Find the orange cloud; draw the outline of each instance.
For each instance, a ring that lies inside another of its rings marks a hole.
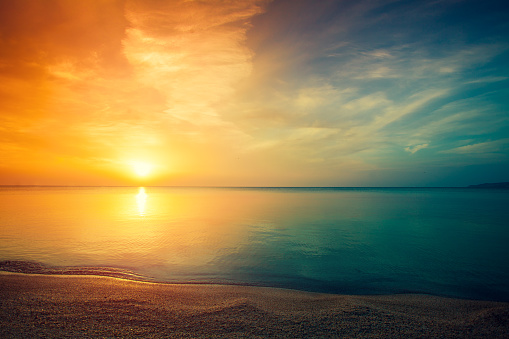
[[[26,0],[0,3],[0,155],[3,160],[0,169],[3,184],[16,183],[66,184],[84,182],[116,183],[129,182],[129,160],[147,161],[159,169],[158,179],[170,184],[172,177],[206,176],[207,168],[228,167],[210,165],[214,160],[219,162],[232,141],[244,136],[221,117],[216,107],[229,100],[238,82],[249,74],[252,52],[243,45],[251,17],[262,12],[265,1],[169,1],[116,1]]]

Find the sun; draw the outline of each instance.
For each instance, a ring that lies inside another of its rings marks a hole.
[[[139,177],[144,178],[150,175],[152,171],[153,167],[150,163],[139,161],[131,161],[130,164],[135,174]]]

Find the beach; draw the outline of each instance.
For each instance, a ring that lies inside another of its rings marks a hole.
[[[399,295],[357,296],[314,293],[285,289],[245,286],[205,284],[167,284],[143,282],[107,277],[75,275],[43,275],[0,272],[0,334],[1,338],[38,337],[167,337],[190,338],[278,337],[303,338],[315,337],[370,338],[378,337],[505,338],[509,335],[509,303],[455,299],[424,295]]]

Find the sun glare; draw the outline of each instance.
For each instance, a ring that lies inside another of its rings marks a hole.
[[[136,196],[136,200],[138,208],[139,216],[144,216],[145,214],[145,209],[147,197],[149,195],[147,195],[144,187],[140,187],[137,195]]]
[[[152,165],[148,163],[144,162],[136,161],[132,161],[131,164],[133,170],[135,174],[139,177],[147,177],[152,171]]]

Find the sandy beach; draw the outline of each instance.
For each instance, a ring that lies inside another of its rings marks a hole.
[[[271,288],[217,285],[161,284],[140,282],[107,277],[21,274],[2,272],[0,276],[0,337],[5,338],[32,337],[177,337],[181,338],[218,337],[287,337],[291,338],[310,337],[372,338],[377,337],[506,338],[509,334],[509,303],[452,299],[422,295],[358,296],[321,294]]]

